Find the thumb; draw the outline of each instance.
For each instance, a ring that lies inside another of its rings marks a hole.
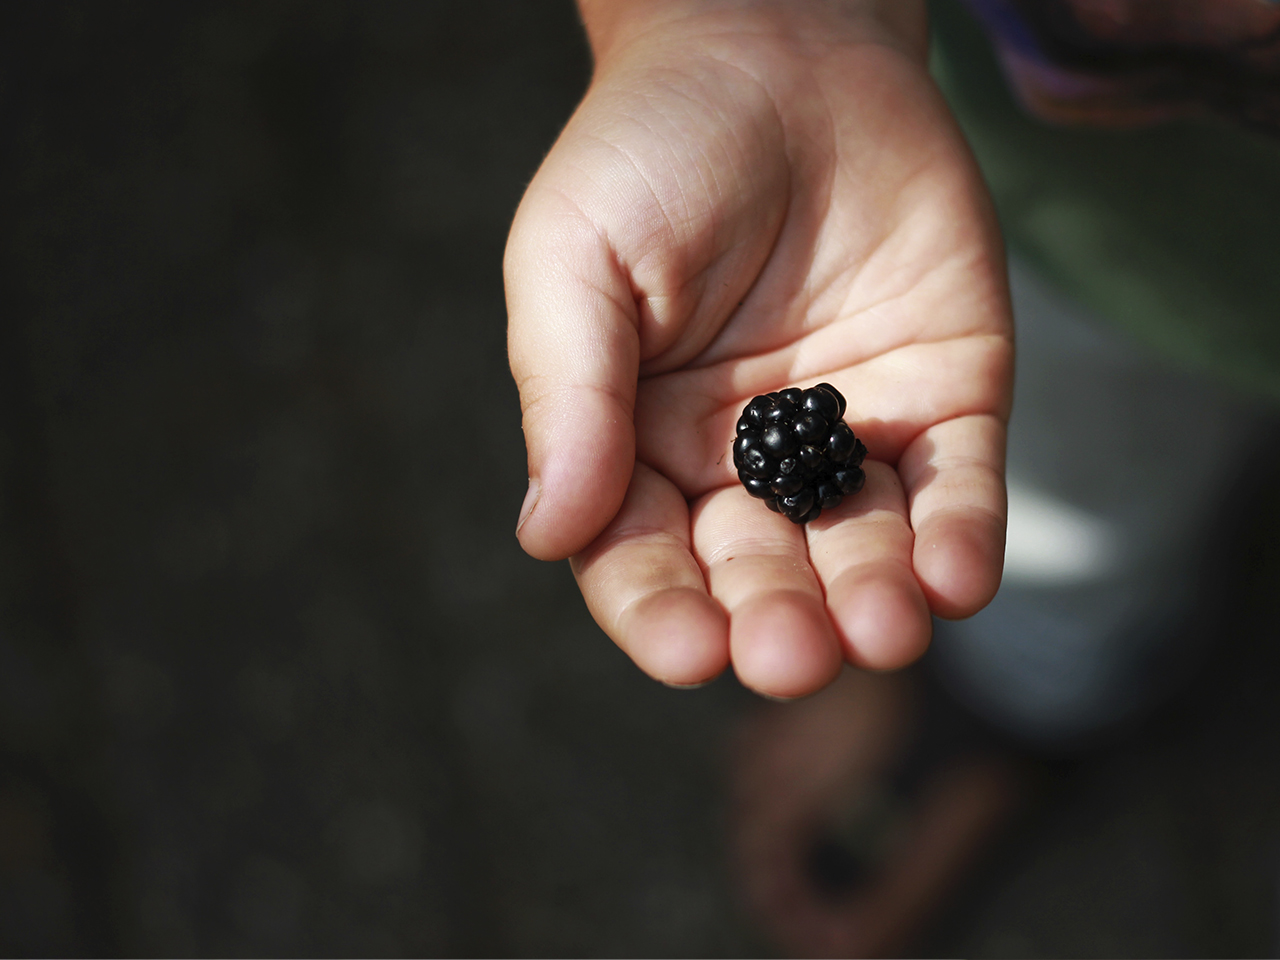
[[[562,559],[583,550],[604,528],[620,509],[633,469],[635,455],[634,406],[639,358],[636,310],[630,283],[606,238],[572,201],[558,191],[540,188],[536,178],[516,215],[504,261],[509,321],[508,345],[511,368],[520,392],[530,485],[518,522],[517,535],[525,551],[542,560]]]

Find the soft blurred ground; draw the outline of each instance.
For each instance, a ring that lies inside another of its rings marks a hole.
[[[730,722],[752,700],[727,678],[695,694],[670,691],[643,678],[591,624],[565,567],[525,559],[511,534],[525,483],[517,400],[505,368],[500,255],[517,198],[586,83],[588,60],[568,0],[135,2],[10,4],[0,27],[4,310],[0,325],[0,952],[6,954],[731,955],[768,951],[736,908],[722,855],[722,745]],[[1274,547],[1259,533],[1251,607],[1223,625],[1222,650],[1196,691],[1165,720],[1095,759],[1045,768],[1043,796],[921,948],[986,955],[1266,954],[1274,951],[1280,855]]]

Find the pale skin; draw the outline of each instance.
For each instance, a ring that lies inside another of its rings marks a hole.
[[[731,666],[745,685],[767,696],[793,699],[832,682],[844,662],[877,671],[902,667],[921,655],[930,640],[930,615],[965,618],[989,603],[999,584],[1005,528],[1004,447],[1012,378],[1012,328],[1002,246],[988,197],[967,147],[926,71],[927,37],[923,4],[914,0],[583,0],[582,11],[597,63],[590,90],[529,187],[513,225],[506,255],[510,360],[522,401],[531,487],[517,528],[522,547],[541,560],[568,558],[588,606],[600,626],[647,674],[674,686],[704,683]],[[866,489],[806,527],[795,526],[746,495],[728,455],[740,410],[755,394],[823,381],[833,383],[849,401],[845,418],[869,448]]]

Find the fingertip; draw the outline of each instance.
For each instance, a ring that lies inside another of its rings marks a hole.
[[[1005,524],[1003,520],[985,511],[974,509],[952,511],[932,517],[917,530],[913,553],[913,567],[932,613],[945,619],[962,619],[976,614],[993,599],[1000,585],[1004,558]]]
[[[618,625],[627,653],[644,672],[667,685],[678,687],[700,686],[721,674],[729,664],[729,622],[723,608],[704,592],[688,587],[674,587],[651,594],[632,605]]]
[[[735,610],[730,629],[730,647],[734,671],[744,685],[762,695],[777,699],[792,699],[812,694],[825,687],[838,676],[842,665],[839,643],[819,599],[798,591],[773,591],[748,600]]]
[[[889,670],[904,667],[922,656],[931,640],[932,628],[929,609],[922,592],[909,571],[904,569],[898,574],[866,566],[848,570],[828,588],[828,605],[840,635],[845,657],[856,666],[873,670]]]

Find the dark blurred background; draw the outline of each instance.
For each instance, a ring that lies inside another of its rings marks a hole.
[[[590,621],[566,567],[526,559],[511,534],[526,482],[516,394],[506,370],[500,261],[507,226],[525,185],[585,86],[590,64],[569,0],[156,2],[10,4],[0,16],[3,236],[0,342],[0,953],[34,955],[734,955],[769,952],[737,905],[724,859],[724,744],[730,725],[753,701],[728,677],[698,692],[673,692],[642,677]],[[1255,530],[1251,604],[1223,623],[1222,653],[1175,710],[1100,756],[1045,766],[1046,791],[938,924],[922,933],[920,950],[988,955],[1267,954],[1275,950],[1280,867],[1273,614],[1275,516]]]

